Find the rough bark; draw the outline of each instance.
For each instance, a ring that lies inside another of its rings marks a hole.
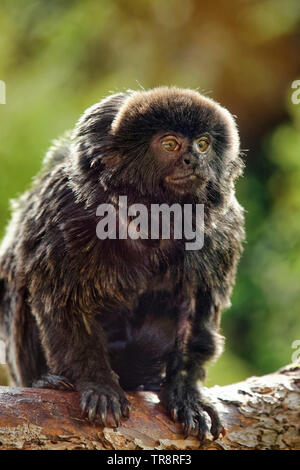
[[[300,416],[299,412],[300,396],[300,364],[288,366],[275,373],[261,377],[252,377],[243,382],[226,386],[209,388],[209,395],[219,410],[227,431],[225,438],[214,441],[208,438],[202,445],[193,437],[185,439],[181,433],[181,426],[172,422],[158,401],[157,395],[151,392],[127,393],[132,405],[131,418],[123,422],[118,429],[104,428],[97,424],[91,425],[80,417],[79,400],[77,393],[37,389],[0,387],[0,449],[113,449],[117,450],[154,449],[176,450],[181,449],[300,449]]]

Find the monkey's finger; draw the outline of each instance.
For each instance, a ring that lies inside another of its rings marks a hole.
[[[103,426],[106,426],[107,416],[107,400],[106,396],[102,394],[100,397],[98,405],[98,413],[99,415]]]
[[[195,428],[194,414],[191,410],[187,409],[184,412],[184,427],[183,427],[185,438],[187,438],[192,432]]]
[[[55,387],[62,389],[74,389],[74,387],[72,383],[64,376],[61,376],[50,373],[43,377],[48,380],[47,381]]]
[[[124,401],[122,401],[121,406],[122,416],[127,419],[129,418],[130,414],[130,404],[128,400]]]
[[[210,431],[214,439],[215,440],[219,438],[220,434],[224,435],[223,434],[225,430],[222,425],[219,417],[217,412],[211,405],[203,404],[201,402],[201,406],[204,411],[206,411],[209,416],[211,420],[211,429]]]
[[[80,405],[82,410],[81,416],[84,417],[86,416],[86,414],[90,398],[92,392],[90,389],[89,391],[83,392],[81,396],[81,401]]]
[[[119,427],[120,423],[121,413],[121,409],[119,401],[115,398],[113,396],[110,401],[110,405],[113,417],[116,424],[116,427]]]
[[[178,420],[178,408],[172,408],[170,412],[170,414],[174,422],[177,422]]]
[[[204,441],[206,438],[207,433],[209,432],[209,427],[207,423],[207,421],[205,417],[202,413],[198,413],[197,416],[196,421],[197,419],[197,436],[200,441]]]
[[[94,420],[96,416],[97,408],[99,399],[99,395],[97,393],[93,393],[95,394],[92,394],[89,401],[88,410],[88,418],[90,422],[94,421]]]
[[[65,380],[59,380],[59,382],[58,382],[65,390],[69,390],[71,391],[75,390],[75,389],[74,385],[70,382]]]

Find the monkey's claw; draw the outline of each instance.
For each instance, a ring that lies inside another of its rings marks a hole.
[[[37,380],[32,383],[32,387],[37,388],[48,388],[57,390],[68,391],[74,391],[75,389],[74,385],[65,377],[64,376],[60,376],[53,374],[49,373],[44,375],[39,379]]]
[[[199,391],[189,385],[178,384],[178,385],[168,386],[162,391],[161,400],[168,410],[173,420],[176,421],[182,422],[183,426],[183,431],[186,439],[190,435],[196,435],[200,441],[205,440],[209,431],[212,435],[215,441],[221,435],[225,436],[225,430],[221,423],[220,419],[217,412],[213,406],[201,397]],[[210,419],[210,423],[209,424],[208,415]]]
[[[90,422],[92,422],[98,418],[103,426],[108,425],[108,412],[110,412],[116,427],[120,425],[121,418],[129,418],[129,412],[130,404],[121,388],[115,383],[106,381],[102,384],[88,383],[80,384],[78,388],[81,394],[81,399],[82,417],[87,417]]]

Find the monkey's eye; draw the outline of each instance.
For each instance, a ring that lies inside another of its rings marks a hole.
[[[201,138],[196,141],[196,143],[197,147],[200,152],[205,152],[209,146],[210,145],[210,141],[208,137],[202,136]]]
[[[173,152],[178,150],[180,147],[180,145],[178,141],[174,138],[169,137],[169,138],[164,139],[161,143],[163,149],[169,152]]]

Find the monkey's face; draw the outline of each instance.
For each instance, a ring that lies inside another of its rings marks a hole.
[[[213,157],[213,151],[211,143],[211,138],[208,133],[204,134],[192,139],[176,133],[171,134],[167,133],[158,133],[151,139],[150,148],[150,155],[157,160],[161,172],[162,182],[165,188],[179,194],[190,193],[194,193],[205,185],[211,175],[208,163],[209,159]]]
[[[163,87],[145,92],[134,92],[127,98],[117,114],[112,124],[112,132],[116,147],[120,154],[120,170],[115,173],[124,182],[132,181],[137,189],[147,190],[148,194],[176,201],[187,195],[192,195],[204,203],[208,200],[217,202],[222,200],[222,193],[230,192],[229,188],[240,164],[239,157],[239,141],[237,129],[233,118],[229,112],[210,99],[194,91]]]

